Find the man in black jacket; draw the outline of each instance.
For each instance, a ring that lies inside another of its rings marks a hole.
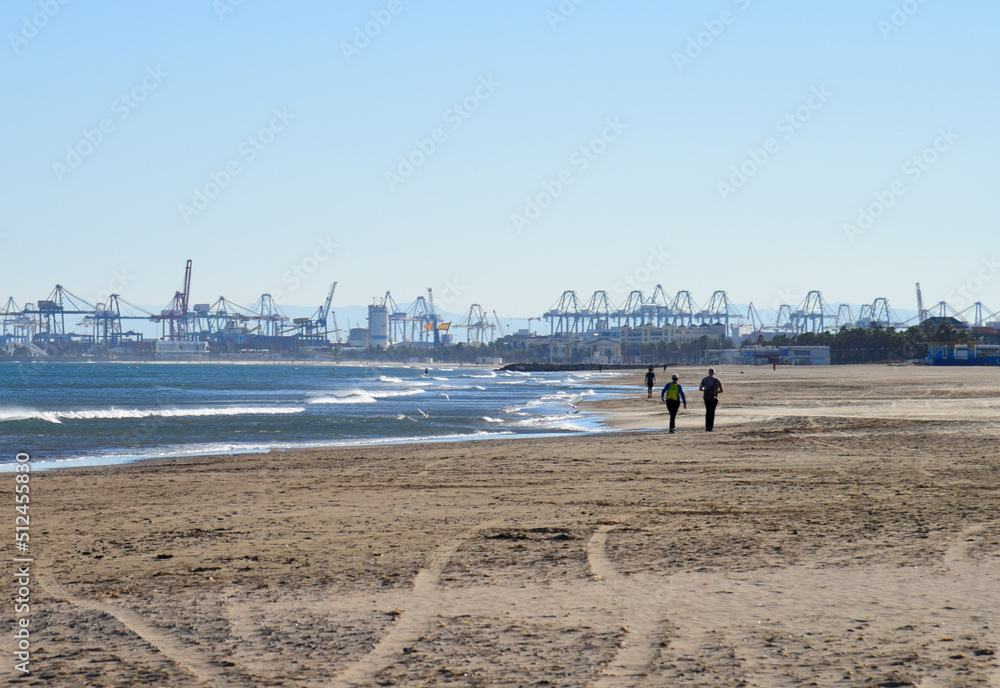
[[[706,431],[712,431],[714,426],[715,411],[718,404],[718,395],[723,392],[723,387],[721,381],[714,377],[715,371],[711,367],[708,371],[708,376],[702,379],[699,390],[704,392],[704,400],[706,408]]]

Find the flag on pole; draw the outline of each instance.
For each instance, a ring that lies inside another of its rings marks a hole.
[[[452,322],[446,322],[438,325],[438,330],[441,331],[448,331],[450,327],[451,323]]]

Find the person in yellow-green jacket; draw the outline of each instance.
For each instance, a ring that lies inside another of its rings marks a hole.
[[[668,410],[670,415],[669,428],[669,433],[675,433],[675,423],[676,415],[682,403],[686,410],[686,399],[682,387],[678,384],[678,375],[673,375],[672,380],[663,389],[661,393],[661,400],[665,401]]]

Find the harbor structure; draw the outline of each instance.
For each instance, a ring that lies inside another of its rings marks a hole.
[[[196,302],[193,298],[193,263],[187,260],[180,287],[162,309],[150,310],[113,293],[97,304],[58,284],[46,298],[21,305],[11,296],[0,311],[0,351],[26,356],[44,356],[47,352],[105,354],[124,351],[165,355],[197,355],[202,352],[280,355],[313,351],[322,356],[341,350],[389,350],[397,348],[439,348],[461,343],[474,349],[501,343],[518,351],[534,350],[549,359],[574,358],[611,361],[635,357],[639,349],[666,343],[683,346],[698,343],[699,356],[707,346],[767,342],[775,337],[836,332],[844,328],[880,328],[901,330],[913,325],[947,334],[954,331],[985,345],[1000,342],[1000,314],[978,301],[958,311],[943,300],[927,307],[920,285],[916,284],[917,314],[901,317],[884,296],[860,306],[829,302],[820,290],[812,290],[796,305],[785,303],[764,311],[766,319],[752,303],[737,308],[726,290],[715,290],[701,306],[688,289],[671,293],[658,284],[649,293],[633,288],[617,305],[606,290],[596,290],[587,300],[568,289],[541,316],[525,318],[547,323],[548,334],[541,337],[521,331],[509,336],[497,313],[475,303],[462,315],[445,315],[436,309],[431,288],[404,306],[396,303],[389,292],[368,307],[366,327],[356,327],[342,337],[332,305],[337,284],[332,282],[325,299],[312,314],[289,318],[275,295],[264,293],[246,308],[224,297]],[[824,364],[823,356],[803,346],[781,355],[793,364]],[[972,356],[955,349],[934,349],[934,361],[986,360],[988,348]],[[154,339],[142,331],[141,324],[153,323],[158,333]]]

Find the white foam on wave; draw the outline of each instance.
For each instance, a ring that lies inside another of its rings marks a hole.
[[[586,390],[578,392],[572,392],[560,391],[552,395],[546,395],[541,397],[541,401],[554,401],[575,404],[582,400],[585,397],[592,396],[597,393],[593,390]]]
[[[460,384],[450,384],[446,385],[436,385],[432,391],[443,391],[466,390],[472,390],[485,391],[486,389],[484,386],[467,384],[464,385]]]
[[[426,390],[418,388],[409,388],[398,390],[385,390],[369,391],[361,389],[357,389],[341,394],[327,394],[314,397],[308,400],[308,404],[368,404],[375,403],[380,399],[403,397],[425,394]]]
[[[411,389],[384,391],[375,391],[368,393],[376,399],[409,396],[427,393],[425,389],[413,388]]]
[[[43,420],[54,423],[60,423],[56,413],[52,412],[45,412],[32,409],[14,408],[0,409],[0,422],[30,420],[34,419]]]
[[[482,416],[482,419],[487,422],[494,423],[504,423],[503,419],[495,418],[488,416]]]
[[[376,398],[364,390],[358,389],[344,394],[324,395],[309,399],[308,404],[343,404],[376,403]]]
[[[581,425],[579,421],[568,418],[566,414],[557,415],[539,416],[513,421],[512,425],[518,427],[543,428],[547,430],[560,430],[565,431],[588,432],[590,429]]]
[[[64,420],[102,420],[137,419],[155,417],[167,418],[250,415],[282,415],[300,413],[304,411],[304,407],[275,407],[236,406],[230,407],[164,408],[140,409],[128,409],[112,407],[104,409],[95,409],[72,411],[42,411],[26,409],[6,410],[0,411],[0,422],[23,420],[42,420],[53,423],[60,423]]]
[[[388,384],[397,385],[405,385],[409,387],[419,386],[422,387],[434,385],[434,382],[429,380],[415,379],[408,379],[406,380],[399,378],[387,376],[379,376],[378,381]]]
[[[578,392],[569,392],[561,390],[553,394],[544,395],[539,398],[504,407],[502,411],[509,414],[518,415],[529,415],[522,412],[534,409],[539,406],[556,404],[563,405],[563,404],[574,407],[578,404],[585,398],[596,394],[595,390],[586,390]]]

